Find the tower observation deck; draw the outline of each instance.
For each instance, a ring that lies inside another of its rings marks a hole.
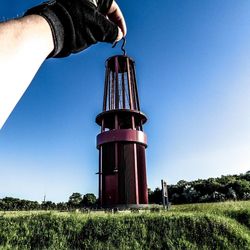
[[[139,207],[148,204],[147,180],[146,175],[146,163],[145,150],[147,146],[147,139],[146,135],[143,131],[143,125],[147,120],[146,116],[140,110],[140,106],[136,78],[134,61],[130,58],[124,55],[110,57],[106,62],[106,69],[103,104],[103,111],[96,118],[96,122],[101,128],[101,132],[97,137],[97,147],[99,151],[99,201],[101,207]]]

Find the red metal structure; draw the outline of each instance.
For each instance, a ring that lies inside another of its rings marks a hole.
[[[97,137],[97,147],[99,151],[99,199],[101,207],[117,207],[121,206],[130,207],[139,207],[144,204],[148,204],[148,198],[146,174],[146,169],[145,150],[147,146],[147,139],[146,135],[143,131],[143,125],[147,120],[146,116],[140,111],[140,106],[136,80],[134,60],[124,55],[110,57],[106,62],[106,70],[103,105],[103,112],[96,117],[96,123],[101,126],[101,132]]]

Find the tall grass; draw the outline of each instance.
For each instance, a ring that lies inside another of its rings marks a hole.
[[[211,203],[203,203],[197,204],[179,205],[173,206],[172,211],[179,212],[193,212],[197,213],[197,212],[213,214],[214,215],[230,217],[230,218],[234,219],[240,223],[244,225],[250,229],[250,201],[241,201],[237,202],[231,201],[232,202],[227,201],[229,202]]]
[[[250,249],[250,230],[245,222],[239,215],[244,211],[248,211],[247,215],[249,220],[250,201],[247,203],[200,204],[177,206],[173,206],[171,211],[167,212],[135,214],[104,214],[92,213],[88,214],[74,213],[44,212],[18,212],[0,213],[0,249],[234,249]]]

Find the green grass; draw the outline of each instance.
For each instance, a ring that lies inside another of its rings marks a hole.
[[[249,229],[250,202],[226,202],[224,203],[199,204],[171,206],[171,211],[155,213],[150,212],[125,214],[125,213],[114,214],[92,213],[88,214],[59,212],[0,212],[0,249],[234,249],[250,249],[250,227]]]
[[[199,213],[197,212],[213,214],[214,215],[228,217],[234,219],[241,224],[244,225],[250,229],[250,201],[243,201],[235,202],[231,201],[231,202],[209,203],[192,204],[184,205],[179,205],[173,206],[171,210],[175,212],[190,212]]]

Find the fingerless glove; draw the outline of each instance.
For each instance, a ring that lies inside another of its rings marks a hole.
[[[25,15],[37,14],[45,18],[51,27],[54,43],[54,49],[48,57],[66,57],[72,53],[76,53],[85,49],[91,45],[97,43],[98,41],[103,42],[114,42],[118,34],[118,26],[106,18],[106,15],[113,1],[114,0],[55,0],[53,1],[49,1],[28,10]]]

